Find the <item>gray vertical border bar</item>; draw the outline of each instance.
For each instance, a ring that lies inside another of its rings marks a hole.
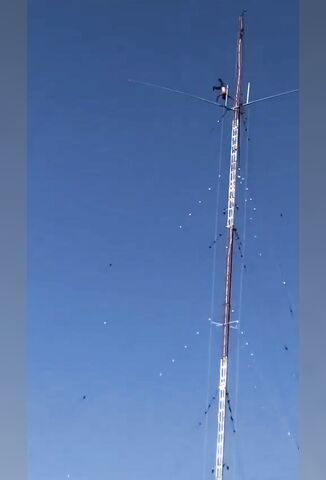
[[[26,407],[26,305],[26,189],[26,70],[26,0],[0,0],[0,7],[0,187],[0,344],[0,480],[25,480],[27,476]]]
[[[300,17],[300,221],[300,361],[300,436],[301,440],[300,459],[300,480],[326,480],[326,474],[326,307],[326,203],[325,199],[326,187],[326,156],[325,152],[326,130],[325,114],[326,110],[326,38],[326,2],[322,0],[301,0]]]

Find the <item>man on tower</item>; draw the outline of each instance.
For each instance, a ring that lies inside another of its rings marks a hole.
[[[227,96],[227,88],[223,81],[219,78],[218,80],[219,84],[218,86],[213,86],[213,91],[218,91],[219,93],[219,94],[216,99],[217,103],[220,97],[225,101]]]

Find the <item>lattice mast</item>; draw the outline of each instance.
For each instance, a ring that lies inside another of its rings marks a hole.
[[[226,264],[225,285],[225,294],[223,324],[223,337],[222,354],[220,362],[219,396],[218,405],[218,424],[215,471],[215,480],[223,480],[224,466],[225,426],[226,402],[228,379],[228,367],[230,335],[231,309],[233,262],[234,250],[236,190],[239,149],[240,125],[241,105],[241,93],[243,61],[244,13],[239,17],[239,33],[237,45],[237,62],[236,89],[234,101],[231,140],[230,165],[228,197],[227,224]]]

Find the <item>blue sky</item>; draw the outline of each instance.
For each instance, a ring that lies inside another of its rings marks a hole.
[[[297,2],[234,1],[230,6],[217,1],[61,1],[53,2],[32,0],[29,7],[29,445],[30,479],[125,480],[129,478],[182,480],[203,478],[203,428],[196,428],[206,407],[207,367],[212,261],[213,250],[207,247],[213,239],[220,129],[215,107],[126,82],[129,77],[181,89],[212,99],[212,86],[220,76],[232,84],[234,77],[235,45],[240,11],[247,8],[245,56],[246,80],[251,82],[252,99],[298,87]],[[229,467],[226,479],[293,480],[297,478],[296,422],[297,412],[297,276],[298,112],[296,95],[251,107],[248,183],[249,200],[242,316],[243,336],[234,332],[232,348],[240,341],[239,399],[236,438],[230,434],[226,448]],[[226,184],[228,168],[229,119],[225,120],[219,229],[224,235],[217,243],[216,319],[220,315],[223,294]],[[213,476],[216,404],[209,413],[207,479]],[[214,364],[211,391],[217,381],[220,332],[216,330],[213,339]],[[232,465],[236,439],[237,469]],[[289,314],[288,297],[295,313]],[[231,401],[235,374],[231,379]],[[236,290],[240,271],[236,271]],[[240,236],[244,229],[239,220]]]

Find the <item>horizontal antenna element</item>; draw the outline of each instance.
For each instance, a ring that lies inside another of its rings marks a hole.
[[[129,82],[142,85],[156,88],[167,91],[173,93],[175,93],[189,97],[203,102],[211,104],[215,106],[222,106],[220,105],[219,105],[215,102],[205,98],[198,96],[179,90],[174,89],[164,86],[157,84],[130,79],[128,79]]]
[[[181,90],[175,89],[158,84],[131,79],[128,79],[128,82],[145,86],[155,88],[166,91],[171,93],[175,93],[181,95],[203,102],[232,111],[235,107],[231,108],[227,106],[227,102],[223,105],[219,104],[215,101],[210,100],[203,97],[192,94]],[[248,106],[256,103],[290,94],[294,93],[299,92],[299,89],[295,89],[264,97],[249,102],[250,83],[249,82],[248,87],[246,103],[242,104],[242,106]],[[228,99],[229,94],[228,92],[227,97]]]

